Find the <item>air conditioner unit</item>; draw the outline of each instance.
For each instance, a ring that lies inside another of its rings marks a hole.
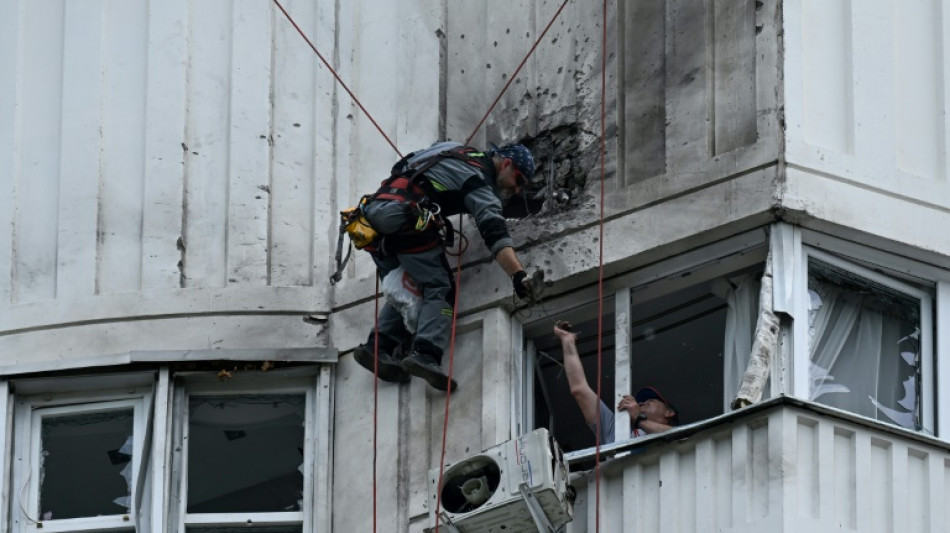
[[[540,428],[528,434],[492,447],[475,456],[445,466],[440,487],[439,482],[439,469],[429,470],[430,525],[434,526],[438,516],[441,530],[447,533],[535,533],[539,531],[539,521],[532,513],[542,512],[553,531],[572,520],[574,493],[568,478],[569,471],[560,448],[546,429]],[[437,509],[437,498],[441,508]]]

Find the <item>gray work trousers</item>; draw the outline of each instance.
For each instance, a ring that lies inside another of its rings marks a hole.
[[[453,315],[455,292],[454,279],[446,257],[444,248],[440,242],[430,250],[414,253],[372,253],[380,280],[401,265],[419,288],[422,300],[420,307],[414,342],[416,347],[433,355],[439,360],[447,347]],[[375,201],[364,207],[364,214],[374,229],[388,239],[391,246],[398,235],[393,235],[407,226],[415,217],[407,203],[392,201]],[[379,313],[378,325],[380,348],[391,354],[393,349],[411,336],[404,324],[401,313],[386,302]],[[374,339],[372,332],[368,339]]]

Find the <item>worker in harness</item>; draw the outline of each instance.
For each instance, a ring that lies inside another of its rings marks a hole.
[[[502,212],[502,203],[523,190],[535,171],[533,155],[522,144],[512,144],[482,152],[451,142],[442,142],[406,156],[394,166],[391,175],[376,192],[362,201],[360,209],[365,220],[376,234],[372,242],[362,248],[371,253],[381,279],[401,265],[419,288],[421,299],[415,337],[409,333],[398,310],[388,303],[383,306],[378,317],[378,377],[384,381],[403,382],[414,376],[422,378],[434,388],[443,391],[449,388],[449,378],[441,368],[443,354],[448,344],[453,315],[455,294],[454,277],[445,255],[445,238],[451,238],[451,228],[446,226],[449,216],[460,213],[471,214],[486,245],[502,269],[511,277],[515,293],[524,300],[531,294],[531,282],[516,254]],[[366,343],[356,348],[354,358],[364,368],[374,372],[375,327]],[[458,385],[452,380],[453,391]]]

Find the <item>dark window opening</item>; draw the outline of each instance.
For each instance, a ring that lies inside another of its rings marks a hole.
[[[616,412],[617,394],[633,394],[642,387],[654,387],[675,407],[681,425],[719,416],[735,393],[749,358],[757,315],[761,264],[720,277],[702,279],[697,273],[694,283],[687,285],[685,278],[669,279],[632,291],[630,326],[630,390],[615,391],[615,322],[612,304],[604,307],[611,313],[605,313],[601,370],[601,399],[618,416],[626,416]],[[594,447],[595,439],[572,395],[562,365],[563,357],[560,344],[551,331],[551,325],[531,325],[526,332],[535,346],[534,407],[535,427],[547,427],[566,452]],[[579,332],[578,349],[589,385],[596,391],[597,367],[597,323],[595,305],[574,312],[574,330]]]
[[[563,356],[560,343],[548,327],[548,333],[534,338],[536,361],[534,399],[536,427],[546,427],[564,451],[568,452],[595,446],[594,434],[588,427],[571,393],[568,381],[563,369]],[[594,318],[578,323],[572,323],[573,330],[578,333],[577,347],[588,382],[593,390],[597,390],[598,347],[597,343],[598,321]],[[614,406],[614,322],[613,312],[604,316],[601,356],[601,399],[609,406]]]
[[[60,415],[43,417],[41,426],[40,507],[40,520],[51,520],[123,514],[129,512],[132,474],[131,462],[133,450],[133,408],[97,412]]]
[[[262,395],[252,396],[190,397],[189,404],[188,474],[188,513],[286,512],[300,511],[302,507],[303,479],[301,468],[303,461],[305,406],[305,395]]]

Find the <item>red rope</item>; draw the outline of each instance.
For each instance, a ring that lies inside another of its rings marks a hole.
[[[456,333],[457,311],[460,292],[460,284],[461,264],[462,250],[457,256],[457,264],[455,276],[455,292],[449,348],[448,381],[448,388],[446,392],[446,397],[443,424],[442,443],[440,457],[440,463],[439,476],[437,486],[436,517],[434,533],[438,533],[440,521],[438,514],[441,504],[441,498],[446,450],[448,420],[450,407],[450,401],[452,390],[452,378],[454,358],[454,352]],[[462,233],[463,221],[462,214],[460,213],[457,227],[460,235]]]
[[[563,10],[569,0],[564,0],[558,10],[539,36],[527,54],[512,74],[485,114],[478,123],[466,140],[464,144],[468,145],[471,140],[475,135],[493,110],[525,64],[537,47],[557,18]]]
[[[334,77],[380,133],[401,158],[403,155],[399,150],[394,143],[386,134],[369,112],[332,67],[280,3],[279,0],[273,0],[276,5],[313,51],[324,65],[331,73]]]
[[[600,210],[599,233],[599,262],[598,285],[598,359],[597,396],[601,397],[602,348],[603,322],[604,256],[604,240],[606,160],[606,67],[607,45],[607,0],[603,0],[602,19],[603,34],[602,39],[601,100],[600,161]],[[595,532],[600,533],[600,434],[598,427],[595,455],[595,490],[596,494],[595,513]]]
[[[378,377],[379,349],[379,322],[378,318],[379,314],[379,277],[377,274],[376,279],[376,292],[374,300],[375,304],[374,323],[374,389],[373,412],[373,521],[373,532],[377,532],[377,454],[378,432],[378,387],[379,381]]]

